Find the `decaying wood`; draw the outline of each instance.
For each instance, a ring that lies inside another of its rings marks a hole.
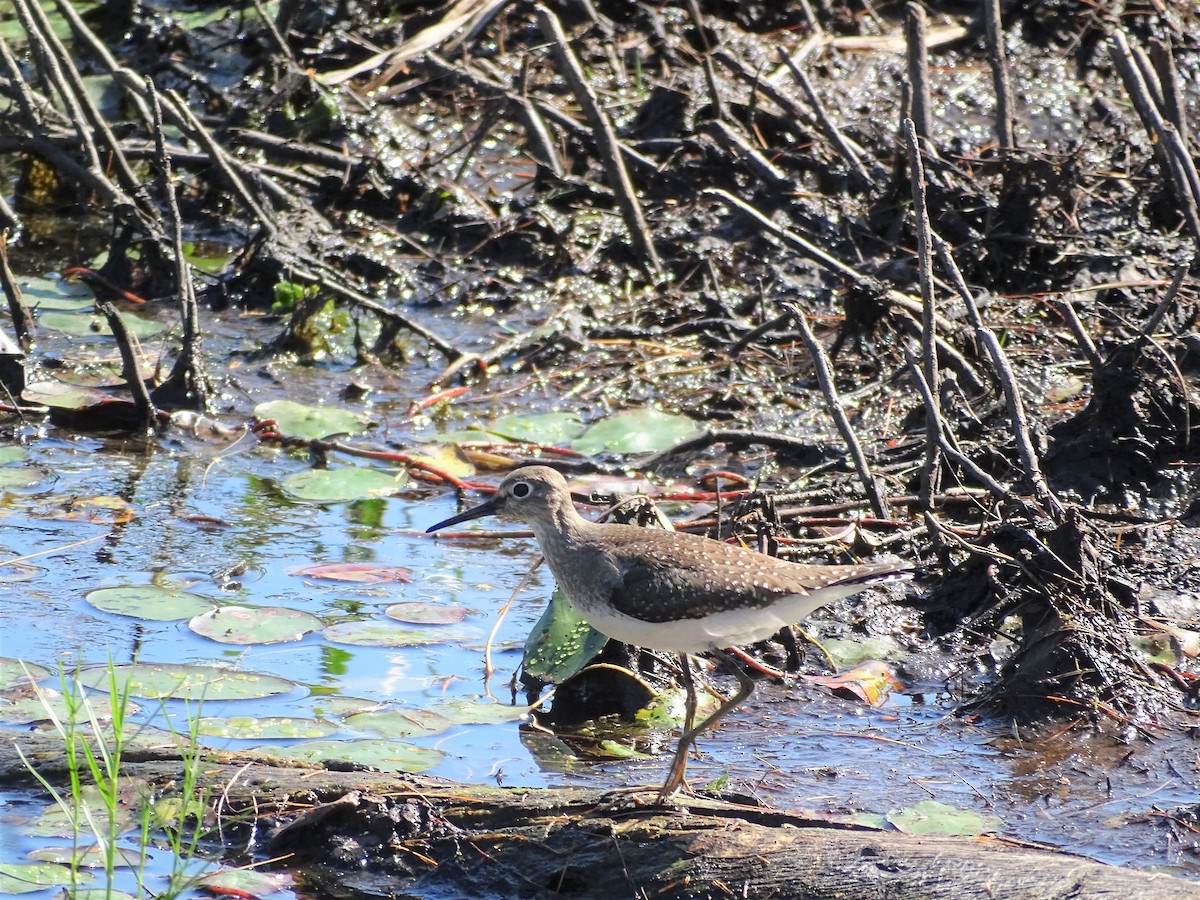
[[[1089,900],[1123,895],[1144,900],[1200,898],[1200,885],[1172,877],[1117,868],[1045,848],[1010,843],[1001,838],[930,837],[879,831],[802,812],[769,810],[698,798],[667,807],[648,805],[655,792],[507,788],[460,784],[429,777],[289,767],[261,758],[218,755],[203,764],[199,787],[209,798],[220,825],[213,833],[229,848],[282,857],[286,865],[329,861],[340,854],[361,853],[395,891],[505,892],[536,897],[569,895],[679,898],[720,896],[834,898],[1023,898]],[[66,776],[61,744],[51,736],[29,733],[0,743],[0,784],[33,783],[14,747],[18,745],[51,783]],[[181,759],[170,750],[140,753],[122,768],[125,775],[165,790],[182,781]],[[368,877],[349,864],[350,877]]]

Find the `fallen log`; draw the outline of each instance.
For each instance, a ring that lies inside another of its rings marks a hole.
[[[1183,879],[1102,864],[1049,848],[1016,843],[997,837],[962,838],[919,836],[877,830],[802,812],[763,809],[703,798],[685,798],[670,807],[652,805],[654,790],[602,792],[569,788],[526,789],[460,784],[432,777],[300,767],[253,754],[209,753],[201,767],[199,782],[221,827],[214,830],[227,850],[284,858],[277,866],[302,870],[307,882],[412,894],[690,898],[727,896],[859,900],[957,897],[966,900],[1096,900],[1121,896],[1146,900],[1200,898],[1200,885]],[[0,742],[0,786],[37,785],[16,750],[17,746],[51,784],[65,780],[67,769],[61,742],[48,735],[21,732]],[[182,781],[183,757],[172,749],[129,752],[121,767],[125,776],[163,791]]]

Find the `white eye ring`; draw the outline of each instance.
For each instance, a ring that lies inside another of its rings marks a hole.
[[[526,482],[521,481],[514,484],[511,489],[512,496],[518,499],[523,499],[529,496],[532,492],[531,486]]]

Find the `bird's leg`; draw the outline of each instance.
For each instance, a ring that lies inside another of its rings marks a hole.
[[[693,728],[698,707],[698,699],[694,677],[691,669],[689,655],[680,652],[679,657],[681,668],[681,679],[685,688],[685,713],[684,728],[685,732]]]
[[[739,682],[739,687],[733,696],[726,700],[709,716],[700,723],[682,734],[666,780],[659,793],[658,802],[664,802],[677,792],[684,784],[688,752],[694,744],[697,736],[706,729],[714,725],[725,715],[741,704],[753,691],[756,682],[742,668],[733,656],[722,650],[713,650],[713,654],[718,657],[733,671]]]

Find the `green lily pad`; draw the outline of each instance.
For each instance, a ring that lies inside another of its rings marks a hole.
[[[50,474],[40,466],[32,465],[24,466],[10,466],[0,467],[0,490],[19,490],[32,487],[43,481]]]
[[[563,594],[556,589],[543,613],[526,640],[522,665],[527,674],[552,684],[559,684],[578,672],[592,660],[604,646],[609,638],[594,629],[580,617]]]
[[[27,854],[28,858],[41,862],[63,865],[74,865],[80,868],[95,869],[104,867],[107,862],[104,849],[98,845],[74,848],[61,846],[40,848]],[[130,850],[119,849],[114,854],[112,860],[115,868],[131,868],[137,866],[139,862],[137,854]]]
[[[506,415],[497,419],[488,426],[488,431],[513,441],[531,443],[550,446],[566,446],[584,433],[585,427],[576,414],[559,412]]]
[[[359,697],[345,696],[326,696],[315,699],[312,708],[314,713],[320,716],[341,717],[371,710],[384,708],[385,704],[377,701]]]
[[[27,684],[10,688],[0,693],[0,723],[22,725],[44,721],[54,718],[64,721],[73,718],[86,720],[88,713],[82,709],[75,713],[57,690],[43,688],[39,691]],[[112,708],[109,698],[102,695],[87,698],[91,713],[97,720],[104,721],[112,718]],[[126,705],[126,713],[136,713],[140,707],[131,702]]]
[[[0,863],[0,894],[20,894],[41,891],[51,887],[70,885],[73,880],[72,873],[69,868],[51,863],[31,863],[27,864],[7,863]],[[77,880],[85,882],[92,880],[92,876],[87,873],[77,873]]]
[[[466,617],[468,610],[460,606],[450,606],[418,601],[407,601],[390,605],[384,613],[387,617],[403,623],[425,625],[452,625],[463,621]]]
[[[449,719],[437,712],[419,708],[392,708],[358,713],[345,718],[344,723],[347,727],[383,738],[404,739],[414,737],[423,737],[441,733],[449,729],[454,723]]]
[[[50,670],[38,665],[11,658],[0,658],[0,691],[17,685],[34,683],[46,679],[52,674]]]
[[[229,605],[217,607],[194,617],[189,622],[189,629],[195,633],[221,643],[246,645],[278,643],[299,640],[308,634],[325,627],[325,621],[307,612],[284,607],[260,607]]]
[[[890,810],[886,819],[901,832],[919,835],[974,836],[997,831],[1002,827],[1002,820],[998,817],[984,815],[950,806],[935,800],[923,800],[902,810]]]
[[[438,444],[503,444],[508,442],[503,436],[479,429],[463,429],[415,436],[415,440],[421,443]]]
[[[312,469],[290,475],[283,479],[280,486],[284,493],[295,500],[316,503],[338,503],[389,495],[397,491],[407,483],[408,477],[405,471],[389,471],[371,468],[346,466],[333,469]]]
[[[607,758],[618,759],[647,759],[647,755],[631,747],[611,739],[601,740],[598,746],[600,751],[597,755]]]
[[[13,463],[24,462],[28,456],[26,448],[19,445],[10,445],[8,446],[0,446],[0,465],[7,465]]]
[[[57,331],[75,337],[109,338],[111,334],[107,320],[100,314],[78,312],[47,311],[37,315],[37,323],[40,328]],[[130,336],[142,339],[152,338],[165,332],[169,328],[166,324],[152,320],[144,319],[121,310],[118,314]]]
[[[291,692],[295,686],[292,682],[274,676],[206,666],[139,663],[111,667],[119,690],[126,690],[133,696],[154,699],[158,698],[219,700],[254,699]],[[79,681],[86,686],[107,691],[109,686],[109,667],[97,667],[80,672]]]
[[[110,824],[110,818],[106,802],[95,785],[85,784],[80,787],[77,801],[75,796],[71,797],[69,812],[57,803],[47,806],[34,818],[23,824],[22,831],[31,836],[40,838],[59,837],[73,837],[80,826],[86,831],[88,820],[103,823],[106,830]],[[111,825],[116,833],[121,833],[133,825],[133,817],[127,806],[118,806],[113,813]]]
[[[438,712],[445,718],[456,725],[481,724],[501,724],[528,719],[532,707],[508,705],[489,700],[474,700],[467,698],[455,698],[439,705]]]
[[[70,384],[55,380],[33,382],[22,391],[22,399],[29,403],[60,409],[73,410],[84,409],[114,400],[112,393],[89,386]]]
[[[895,659],[900,651],[896,641],[887,637],[865,637],[859,640],[823,639],[821,644],[840,667],[853,667],[869,660],[878,660]]]
[[[322,633],[326,640],[336,643],[357,646],[398,647],[413,647],[464,639],[462,635],[453,634],[444,630],[430,629],[403,629],[387,623],[372,621],[356,621],[335,624],[325,628]]]
[[[1170,634],[1160,632],[1151,634],[1133,636],[1130,641],[1133,648],[1142,654],[1152,662],[1174,666],[1180,661]]]
[[[169,621],[190,618],[213,608],[215,601],[199,595],[152,585],[130,585],[93,590],[84,596],[86,601],[97,609],[114,614],[154,621]]]
[[[284,747],[280,746],[266,745],[256,748],[255,752],[281,759],[317,765],[325,761],[348,762],[385,772],[400,772],[417,773],[427,771],[436,766],[444,755],[439,751],[427,748],[421,748],[391,740],[373,740],[326,741],[312,741]]]
[[[335,435],[348,435],[359,434],[365,430],[369,420],[365,414],[351,412],[337,407],[327,406],[316,407],[288,400],[264,402],[255,407],[253,415],[260,420],[275,420],[279,434],[298,439],[319,439]]]
[[[571,442],[571,449],[588,456],[603,453],[628,454],[652,453],[664,450],[693,435],[699,430],[696,424],[686,416],[669,414],[653,408],[644,408],[624,411],[595,423],[579,438]]]
[[[254,740],[309,739],[327,737],[338,732],[338,727],[332,723],[320,720],[294,717],[266,717],[235,716],[231,717],[204,717],[198,721],[198,731],[203,736]]]
[[[95,305],[95,296],[92,290],[83,283],[66,281],[61,278],[43,278],[35,277],[21,283],[20,287],[26,304],[29,308],[41,311],[52,310],[77,312],[92,309]]]

